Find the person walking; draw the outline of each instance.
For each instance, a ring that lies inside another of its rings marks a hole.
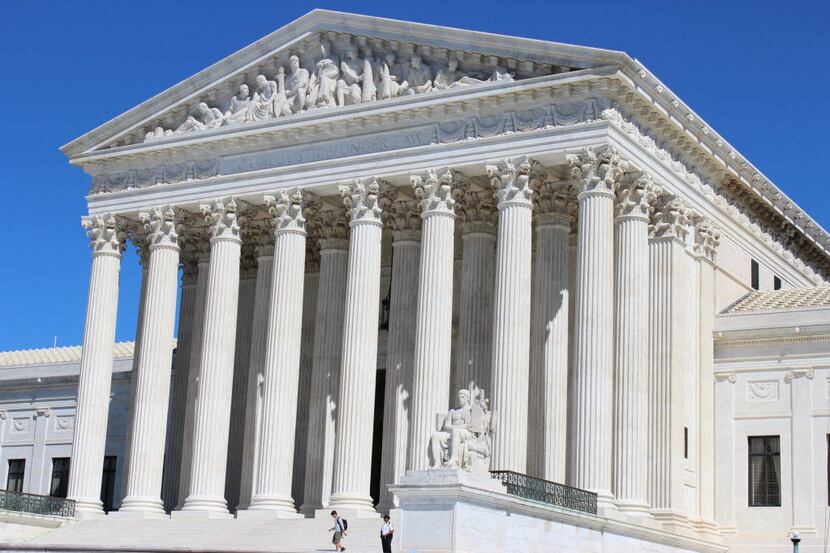
[[[382,545],[382,553],[392,553],[392,543],[394,531],[394,527],[391,522],[389,514],[383,517],[384,523],[381,528],[380,533],[380,537]]]
[[[337,512],[334,510],[330,513],[334,521],[334,526],[328,530],[333,532],[332,542],[335,546],[335,551],[340,552],[346,550],[346,546],[341,545],[342,538],[348,533],[346,531],[348,526],[346,520],[338,516]]]

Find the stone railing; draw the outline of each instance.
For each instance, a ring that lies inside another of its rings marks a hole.
[[[0,490],[0,510],[11,511],[21,513],[65,517],[70,518],[74,516],[75,510],[75,501],[57,497],[37,495],[3,490]]]
[[[490,472],[492,476],[502,482],[506,487],[508,494],[527,499],[591,514],[597,514],[597,497],[596,493],[533,477],[528,475],[510,471],[495,470]]]

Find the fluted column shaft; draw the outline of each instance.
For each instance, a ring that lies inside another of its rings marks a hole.
[[[254,491],[250,509],[295,512],[294,503],[291,495],[301,342],[303,297],[306,247],[306,236],[302,194],[297,191],[290,193],[283,191],[267,199],[276,220],[273,272],[263,384],[263,409],[258,463]]]
[[[212,223],[211,250],[202,339],[201,357],[194,424],[191,475],[188,495],[182,510],[227,513],[227,503],[224,496],[232,386],[239,285],[240,249],[239,227],[236,221],[236,203],[231,200],[225,203],[219,201],[211,206],[203,206],[203,212],[208,213]]]
[[[327,505],[331,490],[335,443],[335,419],[337,403],[337,390],[340,370],[347,272],[348,268],[348,241],[343,238],[328,238],[320,241],[320,268],[316,307],[316,328],[313,350],[307,448],[305,460],[306,479],[304,485],[304,502],[301,510],[308,515]]]
[[[498,417],[499,427],[494,436],[491,468],[495,470],[510,470],[525,474],[527,465],[527,435],[528,413],[525,407],[528,397],[531,300],[532,193],[529,186],[530,172],[530,160],[522,160],[515,164],[509,162],[487,168],[497,194],[499,219],[497,243],[495,285],[493,310],[492,391],[492,406]]]
[[[353,509],[363,511],[373,511],[373,502],[370,496],[371,462],[374,400],[376,381],[382,233],[380,183],[374,180],[367,183],[359,181],[340,189],[350,213],[350,239],[338,405],[337,430],[332,491],[329,506],[335,509]]]
[[[239,296],[233,381],[225,491],[229,509],[233,512],[238,507],[240,494],[242,461],[248,378],[256,284],[255,255],[243,245],[242,256],[243,266],[240,277]]]
[[[90,237],[93,250],[90,280],[78,390],[75,426],[68,492],[68,497],[76,501],[76,510],[80,512],[103,513],[100,495],[110,395],[121,254],[123,250],[123,238],[115,220],[112,216],[92,216],[84,219],[83,223]]]
[[[173,209],[156,209],[153,213],[140,215],[145,225],[152,229],[149,236],[149,265],[145,307],[141,330],[142,346],[139,353],[138,372],[135,382],[135,400],[131,427],[130,458],[141,462],[133,462],[128,477],[125,497],[119,510],[164,514],[164,507],[161,497],[162,475],[168,410],[178,282],[179,248],[175,225],[176,216]]]
[[[239,509],[247,509],[251,502],[258,458],[262,405],[261,386],[263,378],[268,331],[268,322],[273,273],[274,249],[272,244],[260,247],[260,254],[257,261],[257,271],[253,322],[247,385],[245,422],[240,489]]]
[[[166,511],[172,510],[179,501],[178,495],[182,456],[182,443],[184,435],[189,365],[195,309],[196,293],[195,267],[185,262],[181,288],[180,308],[172,391],[173,396],[169,418],[170,422],[167,440],[162,498]]]
[[[204,248],[198,255],[196,285],[193,312],[193,320],[190,341],[191,342],[187,370],[186,399],[184,407],[184,418],[182,436],[177,501],[175,509],[181,509],[189,493],[192,462],[194,424],[198,399],[197,391],[201,365],[201,355],[207,293],[210,268],[210,248]],[[210,239],[205,237],[206,242]]]
[[[569,284],[569,217],[559,213],[544,213],[539,215],[536,227],[536,252],[534,268],[530,366],[528,441],[528,474],[556,482],[565,483],[568,392],[568,336]]]
[[[648,505],[648,467],[644,460],[644,452],[648,451],[647,427],[644,423],[648,416],[648,285],[649,280],[648,257],[648,218],[646,214],[619,215],[616,220],[615,323],[615,357],[617,365],[616,372],[614,441],[614,493],[619,508],[630,510],[645,510]]]
[[[411,427],[408,470],[422,470],[429,467],[428,450],[430,437],[435,430],[436,414],[447,412],[450,389],[452,342],[452,312],[454,224],[455,220],[454,203],[452,196],[453,174],[449,171],[440,176],[432,172],[424,176],[412,178],[416,193],[422,200],[422,230],[416,318],[411,410]]]
[[[486,223],[465,223],[462,227],[462,239],[463,243],[461,267],[460,308],[455,378],[452,390],[467,389],[472,385],[487,388],[491,380],[493,305],[493,292],[495,284],[496,249],[496,226]]]
[[[388,490],[388,486],[399,481],[406,469],[409,434],[409,398],[412,392],[412,387],[420,253],[420,230],[395,230],[393,245],[393,259],[387,351],[382,451],[380,494],[378,509],[381,513],[397,507],[394,495]]]

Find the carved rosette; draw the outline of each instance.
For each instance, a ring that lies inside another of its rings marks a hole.
[[[512,160],[505,159],[497,164],[487,164],[486,169],[490,183],[496,194],[499,209],[510,204],[532,207],[533,192],[530,183],[533,164],[529,158],[523,157]]]
[[[350,219],[350,225],[365,224],[383,225],[384,210],[396,197],[396,190],[387,183],[375,178],[357,179],[348,185],[341,185],[339,188],[344,204],[348,211]]]
[[[264,197],[269,212],[273,217],[275,229],[275,234],[286,233],[293,233],[306,234],[306,216],[308,211],[314,209],[313,206],[316,202],[316,196],[309,192],[305,192],[299,189],[294,189],[289,191],[282,190]]]
[[[334,209],[327,209],[318,211],[309,223],[309,228],[312,234],[318,241],[321,250],[331,249],[338,250],[348,250],[349,238],[349,233],[348,216],[345,209],[339,208]]]
[[[580,194],[597,193],[614,194],[620,179],[628,167],[628,162],[622,159],[616,149],[611,146],[598,152],[587,147],[577,154],[566,154],[566,160],[570,169],[571,176],[577,185]]]
[[[691,228],[693,211],[689,208],[678,197],[668,194],[661,196],[652,212],[649,227],[650,238],[674,237],[684,242]]]
[[[86,216],[82,218],[82,225],[86,231],[90,241],[90,246],[93,251],[93,255],[112,255],[120,257],[126,246],[126,233],[122,227],[121,223],[113,214],[105,214],[103,215],[96,215]]]
[[[143,212],[139,213],[139,219],[143,225],[147,235],[147,241],[150,250],[161,248],[166,248],[179,249],[179,236],[177,232],[178,214],[176,208],[168,206],[163,208],[158,207],[153,209],[149,212]]]
[[[696,255],[703,257],[711,261],[714,261],[720,242],[720,231],[712,222],[708,217],[701,216],[696,219],[694,230],[694,251]]]
[[[449,169],[441,171],[429,170],[425,174],[409,177],[416,197],[420,202],[422,211],[421,217],[428,217],[434,215],[443,215],[455,217],[455,199],[462,176],[459,172]]]
[[[199,209],[204,216],[206,222],[210,225],[211,241],[216,240],[230,240],[241,241],[240,234],[241,229],[238,220],[239,212],[239,207],[235,198],[230,198],[226,199],[217,199],[211,204],[202,204]]]
[[[615,206],[616,218],[639,218],[648,220],[652,206],[659,196],[663,194],[663,188],[653,182],[653,178],[650,174],[643,172],[633,172],[625,175],[621,180],[617,193],[617,202]]]

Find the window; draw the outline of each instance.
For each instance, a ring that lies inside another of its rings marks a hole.
[[[50,490],[50,496],[65,498],[67,494],[69,475],[70,459],[68,458],[52,458],[52,474]]]
[[[684,427],[684,458],[688,460],[689,449],[688,445],[689,443],[688,438],[689,436],[688,431],[688,427]]]
[[[10,459],[8,462],[8,472],[6,488],[7,491],[22,493],[25,473],[25,459]]]
[[[117,460],[117,456],[105,456],[104,460],[102,477],[101,494],[100,498],[103,504],[103,509],[106,513],[112,511],[114,492]]]
[[[751,261],[751,287],[755,290],[759,290],[760,288],[759,263],[753,259]]]
[[[780,453],[779,436],[748,437],[749,455],[749,506],[753,507],[776,506],[781,506],[780,479]]]
[[[773,278],[773,289],[776,290],[780,290],[782,286],[782,282],[780,278],[781,277],[775,276]]]

